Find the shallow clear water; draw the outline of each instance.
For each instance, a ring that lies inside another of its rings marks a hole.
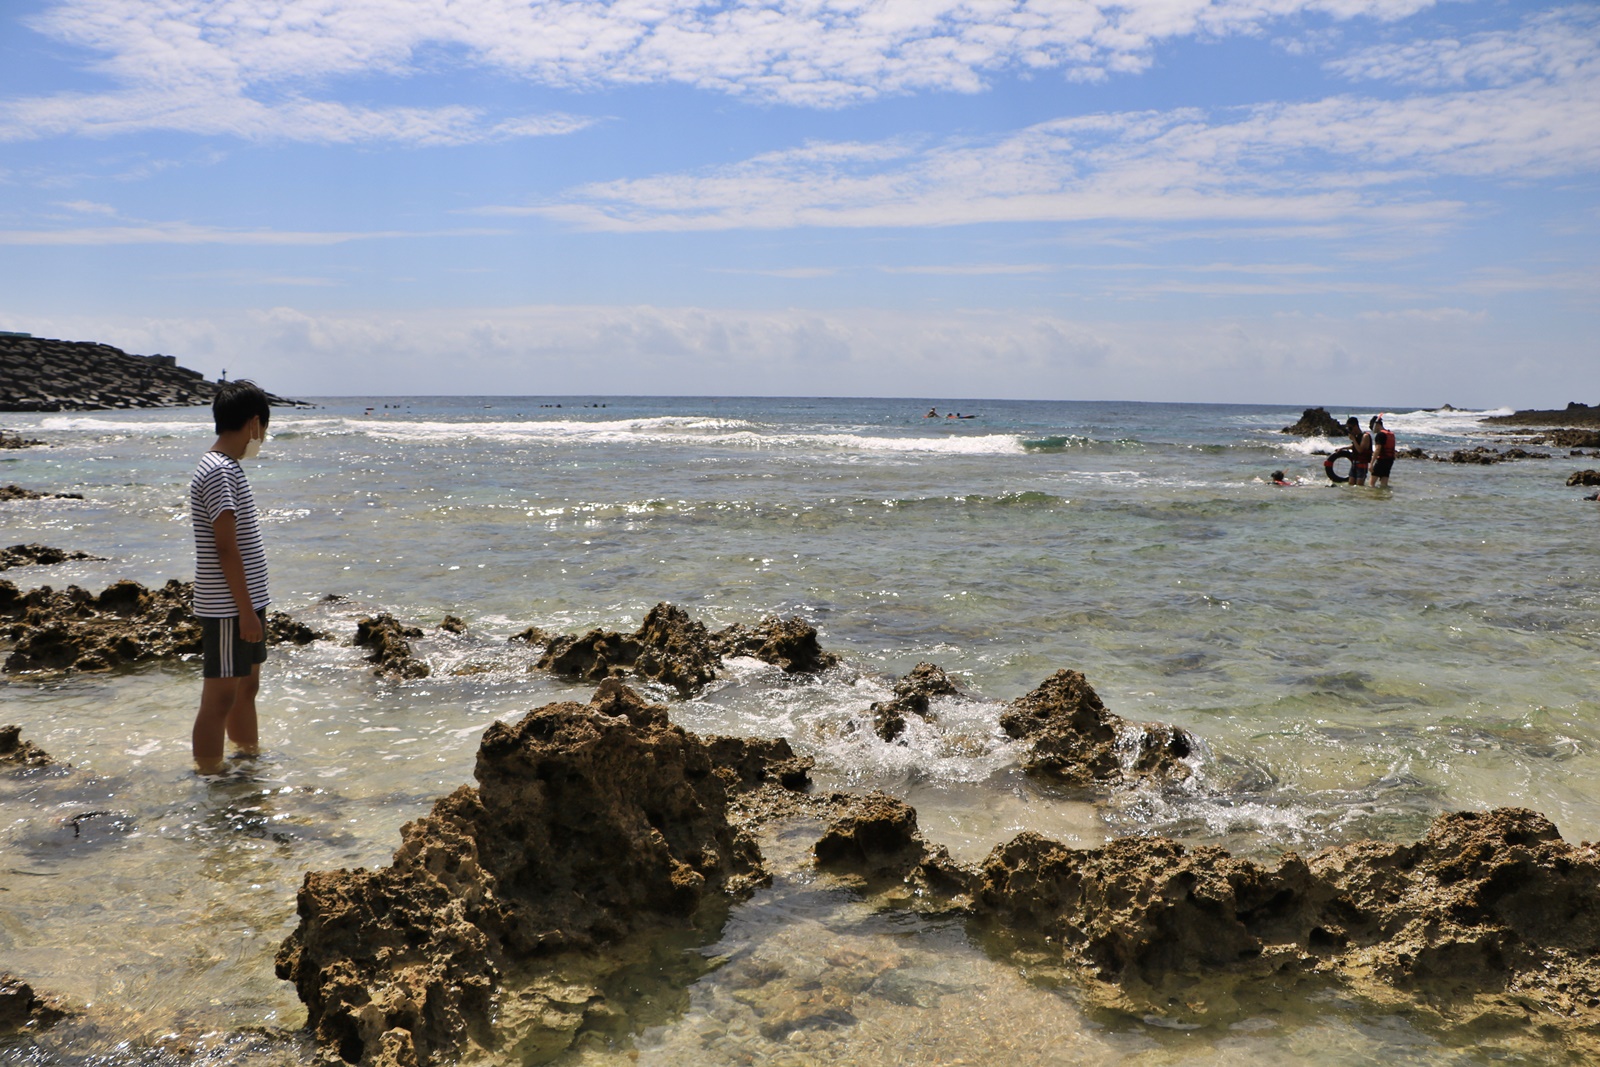
[[[888,789],[912,801],[928,834],[970,861],[1025,827],[1084,846],[1124,833],[1162,833],[1264,857],[1369,836],[1414,837],[1438,811],[1516,804],[1547,812],[1571,841],[1600,838],[1596,637],[1600,634],[1600,512],[1563,483],[1585,460],[1558,458],[1477,468],[1402,459],[1391,492],[1324,488],[1317,446],[1276,434],[1299,410],[1195,405],[957,402],[975,421],[923,420],[928,401],[720,399],[583,400],[388,398],[276,413],[272,441],[250,473],[265,520],[275,606],[348,637],[358,616],[380,608],[429,628],[452,612],[470,628],[418,642],[435,674],[415,683],[378,682],[346,643],[276,648],[263,678],[263,740],[270,751],[258,778],[208,786],[190,776],[186,742],[199,680],[188,662],[111,676],[11,677],[0,683],[0,716],[76,770],[0,780],[0,965],[105,1013],[63,1049],[0,1052],[20,1062],[134,1062],[159,1037],[301,1023],[301,1006],[270,968],[305,870],[386,863],[401,825],[470,776],[478,736],[491,720],[588,692],[528,670],[530,651],[504,639],[527,626],[632,628],[654,602],[671,599],[713,627],[779,612],[805,615],[847,666],[811,680],[745,661],[694,701],[656,692],[689,730],[783,736],[817,760],[819,786]],[[970,945],[958,927],[883,916],[846,891],[795,876],[733,912],[719,938],[817,966],[819,943],[905,954],[909,1004],[864,993],[856,1022],[778,1047],[739,1021],[732,963],[694,979],[686,1003],[624,1041],[645,1062],[740,1062],[742,1056],[936,1063],[1011,1057],[1096,1063],[1453,1061],[1463,1054],[1349,1005],[1281,1006],[1281,1018],[1211,1032],[1084,1018],[1069,998]],[[20,587],[190,577],[187,476],[211,438],[204,410],[6,417],[53,447],[0,454],[0,480],[88,498],[0,504],[0,544],[37,541],[110,559],[5,572]],[[1114,712],[1187,726],[1207,743],[1200,774],[1183,790],[1133,792],[1093,805],[1028,783],[997,724],[998,708],[1062,666],[1083,670]],[[922,660],[936,661],[969,688],[892,746],[853,726],[893,678]],[[1402,446],[1448,449],[1484,441],[1476,414],[1394,415]],[[214,1057],[297,1063],[307,1052],[291,1043]],[[1282,490],[1263,481],[1277,467],[1311,484]],[[722,1027],[718,1060],[703,1035]]]

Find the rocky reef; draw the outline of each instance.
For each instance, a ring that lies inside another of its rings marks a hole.
[[[632,676],[671,686],[685,696],[693,695],[718,676],[724,656],[751,656],[776,665],[787,672],[815,672],[837,664],[837,656],[820,648],[815,628],[797,618],[769,617],[753,628],[737,624],[713,633],[679,607],[663,601],[649,611],[638,630],[631,633],[593,629],[581,636],[554,635],[534,626],[511,638],[547,646],[536,666],[574,680],[597,682],[606,678]]]
[[[373,672],[377,677],[400,679],[415,679],[429,676],[430,668],[426,662],[413,656],[409,639],[423,637],[423,631],[417,627],[403,625],[386,612],[375,616],[363,618],[358,622],[354,645],[373,649],[367,660],[377,665]]]
[[[1337,421],[1322,407],[1306,408],[1303,414],[1297,422],[1282,429],[1281,433],[1305,437],[1331,437],[1340,438],[1345,437],[1347,432],[1345,425]]]
[[[1565,409],[1530,409],[1517,411],[1510,415],[1485,417],[1483,421],[1489,424],[1548,427],[1589,427],[1600,429],[1600,405],[1593,406],[1576,402],[1569,402]]]
[[[52,766],[56,763],[51,756],[32,742],[21,739],[21,726],[14,725],[0,725],[0,768],[36,770]]]
[[[668,722],[666,708],[648,703],[616,680],[607,680],[587,705],[563,701],[534,710],[517,723],[495,723],[483,736],[475,772],[477,788],[463,786],[402,831],[403,842],[389,868],[308,873],[298,898],[300,924],[278,953],[278,975],[295,983],[319,1044],[350,1064],[431,1064],[453,1055],[469,1042],[493,1043],[488,1025],[499,974],[515,962],[609,942],[649,924],[685,921],[710,898],[743,893],[766,879],[758,848],[728,817],[729,786],[749,776],[749,768],[719,770],[712,745]]]
[[[66,1017],[69,1013],[63,1004],[56,998],[38,993],[28,983],[8,972],[0,972],[0,1038],[46,1028]]]
[[[20,544],[6,548],[0,548],[0,570],[29,565],[53,565],[68,561],[91,560],[100,560],[104,559],[79,551],[70,551],[38,544]]]
[[[1184,729],[1167,725],[1133,723],[1108,711],[1083,674],[1063,668],[1044,681],[1039,687],[1013,702],[1001,715],[1000,724],[1009,737],[1032,742],[1023,766],[1026,772],[1067,786],[1107,785],[1145,777],[1180,779],[1187,777],[1191,768],[1184,761],[1199,751],[1199,742]]]
[[[1600,472],[1591,468],[1573,473],[1566,481],[1566,486],[1600,486]]]
[[[192,584],[171,580],[159,588],[148,588],[132,580],[120,580],[97,594],[74,585],[58,592],[48,585],[23,593],[10,581],[0,580],[0,637],[14,642],[1,668],[6,672],[61,671],[99,672],[202,651],[201,623],[191,614]],[[268,642],[302,644],[329,636],[298,622],[284,612],[272,612],[267,619]]]
[[[1275,868],[1163,839],[1128,839],[1090,850],[1072,849],[1027,832],[990,853],[972,890],[973,919],[1012,952],[1065,965],[1098,1006],[1183,1022],[1226,1020],[1250,1009],[1259,992],[1337,987],[1470,1040],[1513,1033],[1580,1058],[1600,1053],[1600,858],[1592,847],[1565,844],[1550,821],[1529,810],[1443,814],[1416,844],[1367,842],[1324,850],[1306,860],[1290,853]]]
[[[82,494],[70,493],[46,493],[28,489],[14,484],[0,486],[0,501],[29,500],[35,500],[51,498],[60,499],[84,499]]]
[[[12,433],[0,428],[0,450],[8,450],[21,449],[43,445],[43,441],[38,439],[26,438],[19,434]]]
[[[1530,451],[1520,447],[1514,447],[1501,451],[1480,445],[1470,449],[1455,450],[1447,456],[1433,456],[1436,461],[1460,464],[1469,464],[1490,465],[1507,461],[1525,459],[1547,459],[1552,458],[1550,453]]]

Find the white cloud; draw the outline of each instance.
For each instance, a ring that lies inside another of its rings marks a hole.
[[[996,72],[1052,69],[1083,81],[1147,68],[1158,45],[1180,37],[1246,34],[1304,13],[1394,20],[1431,6],[1432,0],[818,0],[299,0],[62,0],[27,22],[41,33],[98,55],[94,68],[122,85],[116,92],[35,97],[0,102],[0,139],[165,129],[248,138],[344,142],[388,139],[427,144],[569,132],[585,122],[567,115],[494,120],[471,107],[373,108],[315,98],[339,78],[405,77],[427,72],[438,57],[560,88],[673,83],[765,101],[816,107],[841,106],[878,96],[927,90],[974,92]]]
[[[181,222],[150,222],[131,225],[53,229],[0,230],[0,245],[43,246],[91,246],[160,244],[183,245],[306,246],[325,246],[365,240],[452,236],[501,236],[505,231],[482,229],[431,231],[307,231],[239,230],[197,225]]]
[[[1517,29],[1482,32],[1463,39],[1442,38],[1368,48],[1324,64],[1330,71],[1352,79],[1380,80],[1433,87],[1449,87],[1473,85],[1503,86],[1535,79],[1570,81],[1586,73],[1592,78],[1597,58],[1596,42],[1600,37],[1600,8],[1577,6],[1535,14]]]

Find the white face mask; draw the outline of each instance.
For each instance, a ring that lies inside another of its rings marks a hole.
[[[262,438],[252,438],[248,440],[242,455],[242,459],[253,460],[259,455],[265,436],[264,431]]]

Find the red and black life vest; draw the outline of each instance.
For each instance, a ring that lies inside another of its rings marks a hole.
[[[1382,429],[1376,432],[1378,451],[1378,458],[1385,458],[1392,459],[1396,457],[1396,440],[1394,432]]]

